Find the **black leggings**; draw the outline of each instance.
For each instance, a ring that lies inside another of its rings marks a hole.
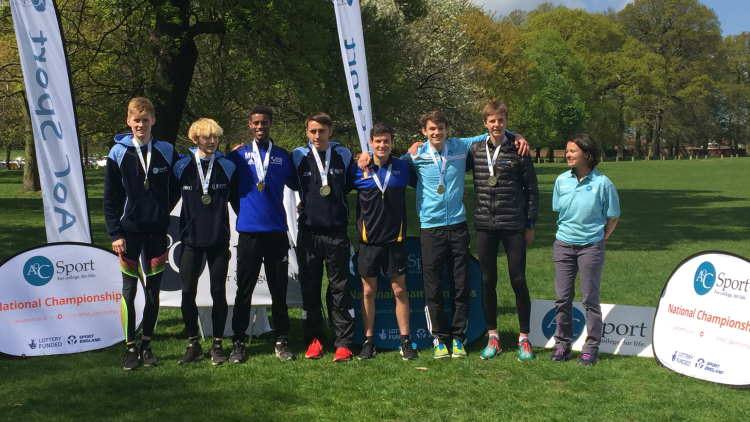
[[[204,267],[204,252],[208,261],[210,280],[210,290],[213,302],[212,313],[213,336],[218,339],[223,337],[228,311],[226,296],[226,281],[230,254],[227,246],[215,246],[207,248],[201,248],[183,247],[180,263],[180,274],[182,289],[182,300],[181,309],[188,337],[195,337],[199,335],[197,322],[198,318],[198,309],[196,305],[197,288],[199,279]]]
[[[160,285],[166,261],[167,245],[167,234],[153,234],[126,232],[124,236],[127,252],[119,255],[123,280],[123,299],[126,311],[122,318],[126,337],[126,342],[131,343],[135,341],[135,300],[138,283],[138,276],[142,273],[139,263],[141,258],[145,272],[145,304],[142,325],[143,329],[142,336],[151,337],[158,318]]]
[[[482,274],[482,299],[484,315],[487,328],[494,331],[497,327],[497,294],[496,290],[498,275],[497,259],[500,242],[502,242],[507,259],[511,285],[516,297],[516,305],[521,333],[526,334],[530,333],[530,324],[531,302],[525,275],[526,259],[525,231],[489,230],[477,230],[477,245],[478,257]]]

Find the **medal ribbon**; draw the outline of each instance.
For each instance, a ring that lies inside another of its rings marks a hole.
[[[149,141],[147,145],[147,157],[145,161],[142,153],[140,147],[142,146],[139,144],[135,145],[135,149],[139,158],[141,165],[144,170],[145,174],[145,178],[144,182],[148,180],[148,170],[150,167],[151,158],[152,154],[152,141]]]
[[[428,150],[431,157],[436,166],[439,170],[439,185],[444,187],[444,174],[446,170],[447,164],[447,145],[444,145],[443,149],[441,153],[441,156],[443,163],[442,169],[438,163],[438,160],[434,154],[432,146],[428,146]]]
[[[313,155],[315,159],[318,170],[321,176],[322,186],[328,186],[327,175],[330,167],[331,157],[331,149],[330,144],[326,152],[326,164],[324,169],[323,165],[318,153],[311,142],[309,142],[309,148]]]
[[[490,176],[494,176],[494,163],[495,163],[500,150],[500,146],[497,146],[493,155],[491,161],[489,160],[490,156],[489,147],[490,137],[488,136],[486,140],[485,145],[486,154],[488,161],[488,167],[490,175]],[[502,141],[501,144],[502,146]]]
[[[199,175],[203,193],[204,195],[208,194],[208,189],[214,163],[215,159],[215,154],[212,154],[211,159],[210,157],[208,168],[205,176],[204,176],[202,168],[200,156],[199,156],[197,151],[195,155],[196,163]]]
[[[264,182],[268,170],[270,157],[273,145],[272,141],[269,138],[269,145],[266,154],[265,159],[261,160],[261,156],[258,142],[254,138],[253,143],[253,149],[252,154],[257,176],[259,182]]]
[[[384,195],[390,179],[391,175],[392,163],[387,167],[386,172],[386,177],[382,185],[380,181],[377,173],[382,170],[382,166],[378,171],[378,172],[373,172],[372,175],[373,178],[382,195]]]

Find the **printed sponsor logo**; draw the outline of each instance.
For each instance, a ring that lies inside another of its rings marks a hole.
[[[554,336],[557,326],[555,315],[555,308],[552,308],[545,316],[542,320],[542,332],[548,340]],[[581,311],[575,307],[572,308],[573,328],[573,341],[575,341],[582,335],[585,325],[585,317]]]
[[[44,12],[46,9],[46,0],[31,0],[32,5],[36,11],[40,12]]]
[[[425,329],[421,328],[416,331],[416,337],[419,339],[423,339],[428,337],[429,335],[427,331]]]
[[[192,186],[183,186],[183,188],[182,189],[186,191],[190,191],[192,190]]]
[[[77,338],[75,335],[71,335],[67,337],[67,342],[69,345],[73,345],[77,343]]]
[[[693,356],[689,354],[684,352],[680,352],[676,350],[672,357],[672,361],[676,363],[681,365],[688,366],[688,367],[692,365],[692,359],[694,358]]]
[[[270,161],[270,164],[281,165],[283,164],[283,158],[281,157],[271,157],[269,161]]]
[[[212,185],[212,189],[217,190],[221,189],[225,189],[227,188],[227,184],[225,183],[220,183],[222,184],[216,183]]]
[[[710,292],[714,285],[716,280],[716,270],[712,263],[705,261],[697,268],[694,278],[694,290],[699,295],[704,295]]]
[[[26,281],[30,284],[38,287],[47,284],[55,273],[53,265],[49,259],[43,256],[34,256],[25,263],[23,269],[23,274]]]
[[[721,365],[710,361],[706,361],[702,358],[697,359],[695,364],[695,368],[702,370],[708,371],[717,374],[721,375],[725,372],[719,368]]]
[[[56,337],[51,337],[35,339],[31,339],[31,341],[29,345],[30,349],[34,350],[38,348],[43,349],[61,347],[63,346],[62,336]]]
[[[166,172],[168,171],[168,167],[164,167],[160,168],[156,167],[152,170],[153,174],[157,174],[162,172]]]

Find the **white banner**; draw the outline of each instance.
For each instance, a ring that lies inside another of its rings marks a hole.
[[[372,128],[372,117],[368,76],[359,0],[333,0],[335,11],[341,51],[348,87],[350,99],[361,146],[363,151],[369,151],[369,133]]]
[[[643,357],[653,357],[651,344],[652,330],[655,308],[607,304],[601,304],[603,324],[603,330],[599,352],[623,355],[635,355]],[[543,300],[533,299],[532,304],[530,341],[533,346],[550,348],[555,346],[554,336],[556,327],[555,312],[555,302],[551,300]],[[587,336],[587,331],[585,323],[585,310],[581,302],[573,302],[573,350],[581,351]]]
[[[179,217],[183,204],[179,202],[172,212],[172,220],[170,224],[170,244],[167,257],[168,263],[162,283],[162,291],[160,295],[160,306],[165,307],[179,308],[181,304],[181,293],[179,281],[179,263],[178,258],[181,252],[181,243],[179,239]],[[236,230],[236,215],[230,205],[229,213],[231,232],[230,246],[231,256],[229,264],[226,287],[226,295],[229,306],[233,306],[237,289],[236,260],[236,250],[239,236]],[[289,266],[288,270],[289,278],[287,300],[288,306],[302,306],[301,288],[298,277],[298,264],[295,251],[292,247],[288,254]],[[295,245],[297,236],[296,205],[298,201],[296,195],[292,190],[285,188],[284,193],[284,205],[287,212],[288,237],[291,246]],[[198,307],[211,307],[213,302],[210,292],[210,278],[207,263],[199,279],[196,302]],[[266,282],[264,267],[262,266],[258,281],[252,297],[252,306],[270,306],[272,301]]]
[[[725,385],[750,387],[750,365],[747,360],[750,345],[750,261],[740,256],[722,252],[710,251],[694,255],[679,264],[670,277],[662,292],[654,322],[653,345],[654,353],[658,363],[680,374]]]
[[[118,255],[102,248],[83,244],[59,243],[39,247],[18,254],[0,264],[0,352],[17,356],[35,356],[74,353],[104,348],[121,342],[125,340],[121,314],[122,280]],[[136,326],[140,325],[145,302],[141,287],[136,296]]]
[[[55,8],[52,0],[10,0],[11,9],[27,96],[29,103],[41,183],[48,243],[70,241],[91,243],[89,220],[78,137],[66,58]]]

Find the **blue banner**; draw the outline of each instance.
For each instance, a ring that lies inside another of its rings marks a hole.
[[[407,238],[406,243],[406,250],[408,261],[408,269],[406,275],[406,288],[409,294],[410,311],[410,335],[417,349],[433,348],[433,343],[426,324],[424,291],[419,238]],[[395,299],[392,292],[390,280],[381,274],[378,278],[378,293],[375,301],[376,313],[374,331],[377,347],[384,349],[398,349],[400,345],[400,334],[395,312]],[[487,330],[483,315],[481,292],[481,271],[477,260],[472,255],[470,263],[470,291],[471,297],[467,331],[467,343],[471,343],[482,337]],[[353,256],[354,274],[350,276],[350,289],[353,299],[356,327],[354,341],[359,344],[363,344],[365,339],[361,313],[362,283],[358,270],[358,253]],[[452,317],[450,295],[444,299],[444,310],[450,322]],[[443,281],[443,292],[450,292],[448,269],[446,265]]]

